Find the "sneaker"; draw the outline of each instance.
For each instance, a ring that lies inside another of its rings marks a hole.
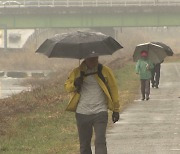
[[[146,100],[144,99],[146,98],[141,98],[142,101]]]
[[[151,98],[147,97],[146,96],[146,100],[149,100]]]

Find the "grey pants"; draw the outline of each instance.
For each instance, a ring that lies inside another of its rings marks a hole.
[[[107,154],[106,139],[106,131],[108,120],[108,113],[106,112],[102,112],[95,114],[91,115],[87,115],[76,113],[76,118],[78,131],[79,135],[80,147],[80,154],[92,154],[91,147],[91,140],[93,132],[93,128],[94,128],[95,136],[95,154]]]
[[[146,94],[146,97],[149,97],[150,93],[150,79],[141,79],[141,90],[142,96],[144,99]]]

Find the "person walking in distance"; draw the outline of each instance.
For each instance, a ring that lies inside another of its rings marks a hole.
[[[161,64],[163,61],[160,63],[154,64],[154,68],[152,70],[152,79],[151,77],[152,88],[159,88],[160,74]]]
[[[141,85],[141,89],[142,99],[140,100],[149,100],[150,90],[150,80],[152,76],[151,71],[153,68],[154,67],[152,62],[148,59],[148,52],[143,50],[142,52],[141,50],[141,57],[138,61],[136,65],[136,73],[139,74],[140,78]]]
[[[72,98],[71,98],[66,110],[75,112],[80,144],[80,154],[92,154],[91,145],[92,134],[94,128],[95,138],[95,154],[107,154],[106,137],[106,131],[108,120],[108,109],[112,110],[112,120],[115,124],[119,119],[119,113],[120,107],[119,103],[118,88],[116,81],[111,69],[108,67],[98,63],[98,57],[91,57],[85,59],[80,66],[74,69],[70,74],[68,78],[65,83],[65,88],[67,91],[72,93]]]

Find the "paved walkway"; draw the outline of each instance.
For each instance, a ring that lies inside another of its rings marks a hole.
[[[107,132],[107,136],[108,154],[180,154],[180,63],[166,63],[162,64],[160,85],[158,89],[151,89],[151,95],[149,101],[143,101],[137,100],[124,111],[121,115],[120,121],[114,125],[112,129]]]

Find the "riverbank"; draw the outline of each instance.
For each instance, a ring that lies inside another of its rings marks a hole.
[[[65,110],[68,101],[67,94],[63,90],[63,84],[58,81],[64,82],[65,79],[61,80],[55,80],[38,88],[35,89],[31,92],[26,92],[16,95],[11,98],[5,99],[0,101],[1,106],[0,113],[0,137],[0,152],[18,154],[30,153],[49,154],[55,153],[66,154],[77,154],[78,152],[79,145],[75,121],[73,113],[67,112]],[[137,77],[133,70],[134,70],[134,63],[124,65],[121,69],[117,69],[114,71],[118,80],[119,90],[120,94],[120,98],[121,110],[126,107],[127,104],[131,103],[137,93],[138,81]]]

